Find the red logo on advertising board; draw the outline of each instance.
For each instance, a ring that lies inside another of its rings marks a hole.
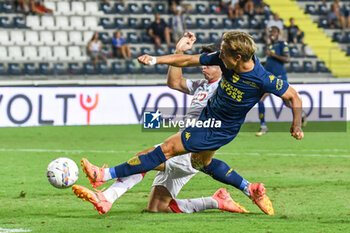
[[[92,98],[88,95],[86,99],[86,101],[87,105],[85,105],[83,98],[83,94],[80,94],[80,104],[83,109],[87,111],[87,125],[91,124],[90,123],[90,112],[94,109],[95,109],[98,104],[98,100],[99,96],[97,93],[95,96],[95,101],[96,102],[92,103]]]

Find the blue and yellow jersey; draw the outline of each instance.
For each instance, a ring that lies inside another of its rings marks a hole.
[[[265,69],[270,72],[276,76],[282,76],[286,74],[286,71],[284,67],[284,63],[270,56],[268,56],[268,57],[265,64]],[[269,45],[267,49],[271,51],[273,53],[277,55],[282,55],[289,54],[289,48],[287,42],[282,41],[278,41],[274,43]]]
[[[289,86],[288,82],[284,80],[276,78],[272,73],[266,71],[262,66],[256,56],[252,57],[255,63],[254,69],[252,71],[241,73],[236,73],[232,70],[227,69],[219,57],[220,51],[210,53],[205,53],[200,56],[200,63],[203,65],[220,65],[223,75],[216,92],[211,98],[207,106],[202,113],[201,120],[205,118],[214,118],[222,121],[222,124],[234,128],[239,128],[244,121],[245,117],[248,112],[260,99],[265,92],[272,93],[278,96],[282,96],[288,88]]]

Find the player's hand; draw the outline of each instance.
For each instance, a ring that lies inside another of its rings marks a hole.
[[[179,41],[176,46],[176,52],[184,52],[188,50],[192,49],[192,47],[195,41],[196,41],[196,37],[195,37],[194,33],[188,32],[188,33],[186,32],[182,38]]]
[[[138,62],[144,65],[152,65],[150,64],[153,59],[153,57],[145,54],[145,55],[140,56],[137,58]]]
[[[300,140],[304,138],[304,134],[300,126],[296,126],[292,125],[291,130],[290,128],[291,136],[293,136],[295,139]]]
[[[271,50],[266,50],[265,54],[268,56],[271,56],[272,53]]]

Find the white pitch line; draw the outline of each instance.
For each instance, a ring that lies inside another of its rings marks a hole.
[[[0,228],[0,233],[15,233],[19,232],[17,233],[22,232],[30,232],[33,230],[27,230],[19,228],[21,229],[12,229]]]
[[[0,152],[27,152],[50,153],[61,153],[70,154],[99,153],[110,154],[127,153],[134,154],[140,151],[136,151],[116,150],[75,150],[53,149],[37,149],[5,148],[0,148]],[[269,151],[265,150],[266,151],[264,154],[257,152],[216,152],[217,155],[240,155],[263,156],[271,156],[294,157],[321,157],[350,158],[350,154],[338,154],[340,155],[334,154],[310,154],[280,153],[270,153]],[[327,149],[325,150],[319,150],[316,152],[331,152]],[[310,152],[315,152],[315,150],[310,150]]]

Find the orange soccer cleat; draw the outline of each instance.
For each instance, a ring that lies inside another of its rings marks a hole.
[[[271,202],[269,197],[265,194],[266,189],[265,188],[265,184],[261,183],[253,183],[249,185],[250,197],[252,200],[265,214],[270,215],[274,215],[274,211],[272,202]]]
[[[100,168],[92,164],[85,158],[84,157],[81,161],[81,164],[83,168],[83,170],[86,175],[86,176],[90,181],[90,183],[94,189],[101,185],[105,183],[105,181],[103,180],[105,172],[104,169],[104,168],[108,166],[105,163],[102,168]]]
[[[220,189],[216,191],[212,197],[214,199],[218,202],[219,208],[220,210],[225,211],[241,213],[250,213],[244,207],[233,201],[230,195],[231,194],[227,192],[225,188],[220,188]]]
[[[99,213],[100,214],[104,214],[108,212],[111,209],[112,203],[107,200],[102,192],[102,191],[95,189],[96,193],[90,190],[89,189],[79,185],[72,185],[72,190],[78,198],[80,198],[84,201],[88,201],[93,204],[95,208]]]

